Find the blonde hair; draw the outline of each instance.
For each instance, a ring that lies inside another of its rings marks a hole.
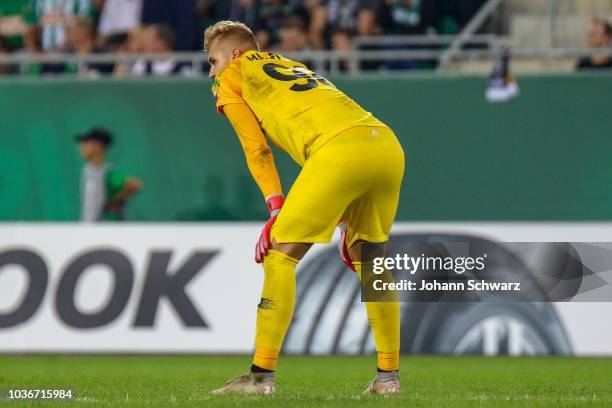
[[[229,39],[235,41],[239,46],[242,51],[247,51],[252,49],[259,50],[259,46],[255,36],[249,27],[242,23],[238,22],[223,20],[225,21],[220,21],[207,28],[204,33],[204,49],[208,52],[213,42],[217,39]]]

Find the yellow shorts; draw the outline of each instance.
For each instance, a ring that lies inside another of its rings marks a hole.
[[[303,242],[308,243],[325,243],[330,242],[339,220],[344,220],[348,226],[348,246],[358,240],[373,242],[383,242],[388,240],[390,229],[396,214],[404,168],[404,152],[392,130],[384,127],[362,127],[346,129],[326,143],[309,157],[288,194],[283,207],[271,231],[271,237],[279,243]]]

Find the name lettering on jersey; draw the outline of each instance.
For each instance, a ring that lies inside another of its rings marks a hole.
[[[248,55],[246,56],[247,60],[252,61],[258,60],[262,60],[265,58],[258,53],[254,53],[250,55]]]
[[[250,55],[247,55],[246,57],[248,61],[252,61],[268,59],[272,59],[281,60],[282,58],[279,54],[271,53],[267,53],[267,57],[262,56],[260,53],[255,52]]]

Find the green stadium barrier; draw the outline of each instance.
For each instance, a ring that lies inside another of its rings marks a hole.
[[[520,77],[521,96],[507,104],[491,105],[484,101],[486,77],[405,77],[335,79],[336,85],[393,128],[405,148],[407,163],[398,220],[604,220],[612,218],[612,117],[610,107],[612,75],[563,75]],[[119,168],[144,179],[145,189],[130,203],[128,219],[138,221],[202,220],[255,220],[267,215],[259,193],[247,171],[239,144],[226,120],[215,113],[208,80],[185,79],[109,80],[42,80],[10,79],[0,81],[0,219],[6,221],[70,221],[78,219],[80,162],[73,136],[93,126],[105,126],[117,135],[109,160]],[[279,168],[286,191],[299,170],[283,153],[276,153]]]

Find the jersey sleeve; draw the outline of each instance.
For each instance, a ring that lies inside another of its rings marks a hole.
[[[282,194],[282,189],[278,173],[275,164],[272,152],[269,147],[257,120],[247,104],[242,104],[233,104],[229,106],[226,112],[226,116],[235,130],[244,151],[248,167],[251,173],[253,178],[259,187],[264,197],[268,197],[277,194]]]
[[[223,107],[226,105],[236,103],[245,103],[242,97],[242,77],[239,63],[236,61],[228,66],[214,81],[212,89],[217,110],[220,114],[224,114]]]

